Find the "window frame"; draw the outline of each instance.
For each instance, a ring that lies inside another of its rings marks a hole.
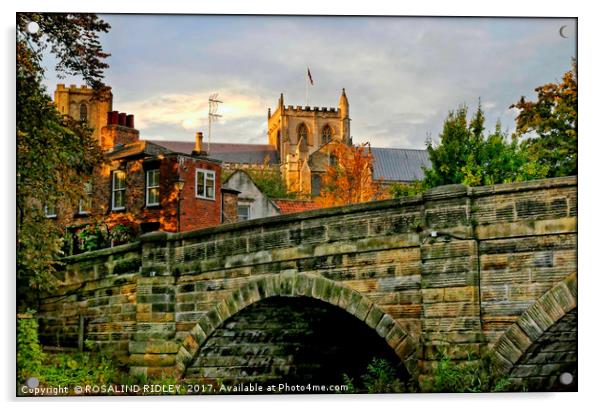
[[[44,214],[45,218],[52,219],[58,218],[57,217],[57,212],[56,205],[54,205],[52,209],[53,209],[54,212],[53,213],[49,213],[48,208],[49,210],[49,206],[48,205],[44,205]]]
[[[321,144],[324,145],[330,142],[334,139],[334,131],[332,127],[328,124],[322,128],[321,137]],[[328,132],[328,134],[325,133]]]
[[[155,207],[160,206],[160,172],[159,168],[152,168],[154,169],[149,169],[145,171],[145,207]],[[152,189],[157,189],[156,199],[157,197],[157,202],[149,203],[149,195]],[[157,173],[157,178],[156,185],[150,185],[149,176],[150,178],[151,173]]]
[[[111,211],[120,211],[126,209],[125,202],[126,180],[127,175],[125,171],[121,170],[115,170],[112,174],[111,197]],[[123,206],[119,207],[115,206],[115,193],[118,191],[123,191]],[[115,185],[116,177],[119,173],[124,175],[123,182],[123,188],[116,189]]]
[[[216,172],[212,170],[200,168],[195,169],[195,198],[216,201]],[[213,197],[207,196],[207,180],[213,180]],[[199,174],[203,174],[203,193],[199,196]],[[212,178],[208,178],[209,175]]]
[[[251,219],[251,205],[247,203],[246,205],[245,203],[241,204],[239,203],[237,206],[237,219],[239,222],[242,221],[246,221]],[[240,211],[239,213],[240,208],[244,208],[247,210],[246,219],[241,219],[240,216]]]
[[[88,108],[87,104],[83,103],[81,103],[79,107],[79,116],[80,122],[88,122]]]
[[[84,186],[84,198],[81,198],[78,203],[78,215],[88,215],[92,206],[92,199],[93,193],[92,184],[91,182],[87,182]],[[83,202],[87,200],[88,202],[89,200],[89,209],[86,210],[83,206]]]
[[[309,127],[304,123],[306,122],[302,122],[298,127],[297,132],[297,142],[301,141],[302,138],[305,137],[306,144],[308,142],[309,136]],[[304,132],[306,133],[302,134],[302,130],[306,131]]]

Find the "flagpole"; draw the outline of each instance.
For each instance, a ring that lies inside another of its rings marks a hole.
[[[309,76],[306,72],[305,79],[306,77],[306,106],[309,106]],[[309,72],[309,68],[308,67],[307,71],[308,69],[308,73]]]

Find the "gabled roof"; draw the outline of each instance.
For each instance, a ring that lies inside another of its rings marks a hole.
[[[305,200],[281,199],[272,199],[272,201],[276,206],[279,210],[281,214],[285,214],[301,212],[322,208],[316,203],[311,201]]]
[[[267,157],[269,165],[277,165],[278,161],[277,152],[274,146],[263,144],[246,144],[224,143],[211,143],[208,156],[226,163],[263,164]],[[168,141],[152,140],[151,142],[175,152],[187,153],[191,153],[195,146],[195,143],[191,141]],[[207,144],[203,143],[203,150],[207,150]]]
[[[424,174],[422,167],[430,168],[431,166],[427,150],[388,148],[371,148],[374,160],[373,170],[375,179],[382,179],[385,181],[401,181],[408,182],[424,178]]]

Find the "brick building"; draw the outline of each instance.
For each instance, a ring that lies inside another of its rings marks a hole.
[[[90,118],[90,113],[98,113],[98,106],[112,108],[112,101],[95,101],[88,89],[58,85],[55,102],[62,113],[89,123],[94,130],[93,134],[105,152],[105,163],[98,166],[87,186],[85,197],[81,199],[75,210],[63,204],[48,204],[46,208],[47,217],[54,218],[74,234],[92,226],[112,242],[130,239],[118,237],[120,232],[129,237],[142,233],[157,230],[172,232],[186,231],[237,221],[237,191],[221,187],[221,161],[208,157],[202,149],[202,133],[197,133],[194,149],[188,152],[178,152],[148,141],[140,140],[139,132],[134,125],[134,116],[114,111],[106,111],[103,117],[97,114]]]

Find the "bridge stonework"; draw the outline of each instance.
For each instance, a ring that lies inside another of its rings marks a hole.
[[[292,374],[302,368],[285,350],[295,345],[295,337],[311,333],[312,319],[297,327],[278,324],[285,315],[286,300],[319,301],[312,312],[325,312],[331,307],[368,328],[387,345],[408,373],[423,382],[442,353],[456,361],[475,360],[489,351],[498,369],[518,384],[526,382],[538,389],[552,388],[560,372],[571,371],[576,377],[576,298],[577,184],[574,176],[521,183],[472,188],[454,185],[435,188],[417,197],[374,202],[260,219],[179,234],[157,232],[143,235],[139,242],[66,258],[59,290],[41,300],[40,331],[44,344],[68,346],[77,344],[83,332],[87,345],[112,352],[134,372],[151,376],[166,373],[187,377],[233,379],[258,377],[265,371],[273,377]],[[354,334],[348,335],[347,344],[354,344]]]

